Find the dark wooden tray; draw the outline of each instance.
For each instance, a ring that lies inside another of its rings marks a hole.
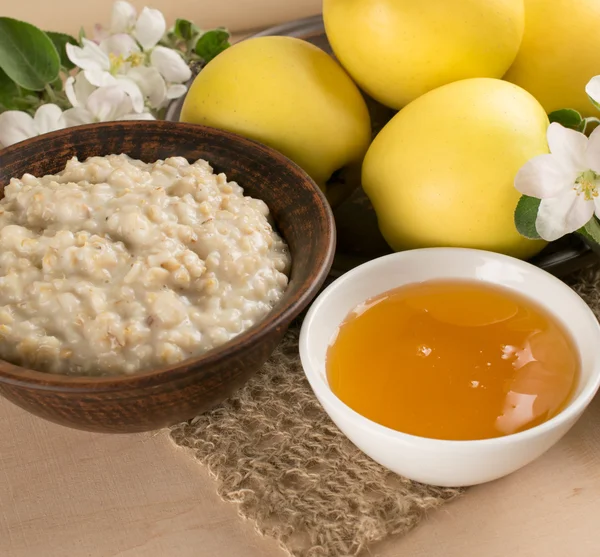
[[[330,274],[334,277],[339,276],[354,267],[375,258],[392,252],[379,232],[376,215],[370,202],[362,190],[358,188],[343,202],[335,208],[334,213],[338,235],[336,257]],[[557,276],[562,277],[589,265],[598,260],[597,255],[579,236],[571,235],[549,245],[529,262]],[[252,36],[292,36],[304,39],[332,54],[325,32],[322,17],[318,15],[272,27]],[[365,96],[371,114],[374,136],[396,112]],[[178,121],[183,97],[170,105],[165,119]]]

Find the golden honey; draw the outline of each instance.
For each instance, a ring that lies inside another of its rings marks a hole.
[[[343,322],[327,353],[327,374],[331,389],[343,402],[368,419],[398,431],[423,437],[452,440],[472,440],[499,437],[528,429],[550,419],[564,408],[576,386],[580,363],[577,349],[570,335],[554,316],[530,300],[506,289],[472,281],[431,281],[401,287],[369,300],[355,309]]]

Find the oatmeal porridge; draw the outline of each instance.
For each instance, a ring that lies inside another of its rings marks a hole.
[[[0,358],[41,371],[77,375],[126,375],[183,360],[220,346],[264,318],[286,289],[291,261],[287,246],[270,224],[268,207],[263,201],[245,196],[241,186],[214,172],[206,160],[191,163],[178,156],[148,164],[121,154],[79,160],[72,158],[61,173],[40,178],[27,174],[10,182],[0,203]]]

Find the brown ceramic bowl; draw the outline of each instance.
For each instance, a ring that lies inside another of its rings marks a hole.
[[[33,138],[0,151],[0,193],[11,178],[30,173],[38,176],[62,170],[70,157],[77,156],[81,161],[90,156],[124,153],[147,162],[175,155],[185,157],[191,161],[201,158],[208,160],[217,172],[222,171],[245,188],[247,194],[264,200],[269,207],[279,230],[289,245],[292,257],[291,280],[282,300],[264,320],[223,346],[200,356],[175,365],[127,377],[107,378],[70,377],[33,371],[0,360],[0,393],[15,404],[45,419],[79,429],[102,432],[136,432],[154,429],[188,419],[216,405],[245,383],[269,357],[293,319],[310,303],[324,281],[332,264],[335,241],[335,228],[330,208],[317,186],[301,169],[284,156],[262,145],[227,132],[201,126],[161,121],[139,122],[105,123],[72,128]]]

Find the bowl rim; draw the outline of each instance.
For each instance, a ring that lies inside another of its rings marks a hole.
[[[548,433],[577,416],[585,410],[600,388],[600,359],[596,359],[589,379],[579,394],[575,397],[556,415],[549,420],[523,431],[493,438],[466,440],[454,440],[431,438],[401,432],[380,424],[369,419],[354,410],[335,395],[327,382],[312,364],[310,341],[310,329],[317,320],[326,319],[320,312],[327,299],[339,288],[346,283],[353,282],[361,274],[371,272],[384,262],[426,253],[433,258],[440,254],[451,252],[456,253],[461,252],[470,257],[485,255],[500,262],[505,262],[533,273],[537,277],[564,288],[564,295],[570,297],[579,314],[585,316],[594,330],[594,334],[600,339],[600,324],[591,309],[575,291],[562,281],[548,272],[529,263],[506,255],[479,249],[446,247],[435,247],[408,250],[387,255],[374,259],[353,269],[336,280],[323,290],[311,306],[302,324],[299,341],[299,350],[303,370],[308,381],[318,399],[324,399],[325,403],[332,406],[338,413],[345,416],[354,427],[369,431],[393,442],[399,442],[425,449],[465,449],[472,450],[492,446],[503,446],[526,441]],[[445,278],[442,271],[438,279]],[[328,415],[329,410],[322,404]]]
[[[263,340],[275,331],[286,328],[288,323],[299,315],[325,282],[335,254],[336,232],[333,212],[324,194],[314,181],[300,166],[284,155],[272,148],[259,142],[228,131],[203,125],[162,120],[133,120],[129,121],[114,121],[74,126],[41,135],[19,142],[0,150],[0,157],[20,151],[24,147],[35,146],[42,157],[45,144],[86,130],[121,127],[125,131],[134,127],[144,127],[153,133],[166,132],[176,128],[200,131],[207,135],[221,136],[233,142],[244,145],[258,156],[265,157],[287,167],[293,174],[315,197],[315,210],[310,213],[319,218],[326,233],[322,241],[325,257],[320,261],[315,261],[315,280],[294,283],[291,276],[287,288],[278,304],[259,322],[224,344],[201,355],[184,360],[178,363],[128,375],[95,377],[66,375],[43,372],[16,365],[0,358],[0,384],[43,391],[55,391],[65,393],[93,393],[122,391],[132,387],[143,388],[173,381],[204,366],[210,366],[227,357],[234,355]],[[295,291],[297,296],[292,302],[286,305],[286,296]]]

